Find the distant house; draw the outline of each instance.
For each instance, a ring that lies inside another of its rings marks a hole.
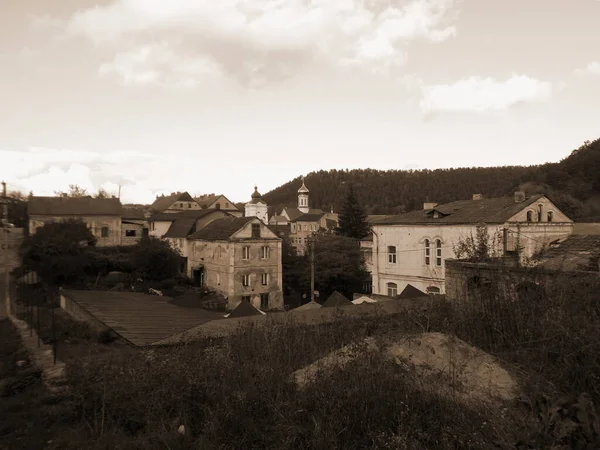
[[[489,244],[492,251],[499,255],[517,252],[518,245],[521,257],[528,258],[552,242],[568,237],[572,233],[573,222],[544,195],[537,195],[527,198],[524,193],[518,192],[512,197],[486,199],[476,193],[471,200],[463,200],[441,205],[427,202],[422,210],[384,218],[371,223],[372,235],[372,263],[373,293],[394,296],[409,284],[421,291],[428,293],[445,293],[445,259],[456,259],[455,246],[459,241],[476,235],[478,225],[484,226],[490,238]]]
[[[234,309],[243,299],[261,310],[283,309],[281,250],[282,240],[256,217],[226,217],[211,222],[198,231],[188,236],[188,275],[194,279],[197,284],[207,287],[227,297],[229,309]]]
[[[257,217],[266,224],[269,224],[268,211],[268,206],[266,202],[258,191],[255,185],[254,191],[249,202],[245,204],[245,217]]]
[[[206,194],[196,198],[196,200],[199,204],[202,209],[216,209],[223,210],[237,217],[241,217],[242,213],[236,205],[223,195],[214,193],[212,194]]]
[[[122,207],[121,224],[121,245],[134,245],[138,243],[140,239],[149,235],[149,226],[147,218],[145,216],[144,211],[138,208],[132,208]]]
[[[121,225],[122,207],[120,200],[116,198],[93,198],[89,196],[81,197],[69,197],[65,196],[51,197],[41,197],[33,196],[28,199],[29,233],[34,234],[38,228],[49,222],[54,222],[69,219],[79,219],[86,223],[88,227],[97,239],[97,246],[111,246],[120,245],[122,229]]]
[[[153,204],[149,208],[152,213],[172,213],[190,210],[197,210],[202,209],[201,205],[186,192],[176,192],[166,196],[163,195],[157,196]]]

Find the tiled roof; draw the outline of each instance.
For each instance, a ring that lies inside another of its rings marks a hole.
[[[172,204],[178,201],[195,201],[186,191],[181,193],[174,193],[170,195],[166,196],[162,196],[156,199],[150,208],[151,210],[161,212],[168,209]]]
[[[195,224],[197,219],[191,218],[180,218],[172,222],[167,232],[163,237],[168,238],[184,238],[194,231]]]
[[[398,298],[405,299],[428,297],[428,294],[416,288],[410,284],[407,284],[407,285],[398,297]]]
[[[193,219],[197,220],[208,215],[218,213],[230,215],[227,211],[220,210],[214,209],[204,209],[202,210],[187,210],[178,212],[170,213],[159,213],[154,215],[149,219],[151,222],[168,221],[174,221],[180,219]]]
[[[600,269],[597,265],[593,266],[593,262],[598,260],[600,253],[600,235],[572,235],[563,241],[551,245],[541,256],[541,262],[540,266],[549,270],[562,270],[566,271],[583,270],[599,271]]]
[[[208,207],[222,195],[218,195],[212,194],[214,195],[208,195],[196,198],[196,201],[203,207]]]
[[[320,220],[323,216],[325,214],[321,213],[307,213],[309,214],[304,214],[297,218],[295,222],[316,222]]]
[[[88,196],[84,197],[39,197],[33,196],[28,201],[28,215],[41,215],[60,216],[67,215],[71,216],[84,215],[111,215],[120,216],[122,212],[122,206],[120,200],[116,198],[93,198]]]
[[[371,224],[387,218],[389,217],[393,217],[394,216],[386,215],[367,215],[366,219],[367,223]]]
[[[256,218],[254,217],[227,217],[215,220],[196,232],[189,236],[188,239],[201,240],[227,240],[231,238],[231,236],[249,222]]]
[[[416,211],[412,212],[388,217],[373,223],[374,226],[379,225],[412,224],[433,224],[437,225],[446,224],[468,224],[484,222],[487,223],[504,223],[516,214],[542,197],[544,195],[535,195],[521,202],[515,202],[513,197],[496,198],[475,200],[467,200],[457,201],[442,205],[438,205],[433,209]],[[439,214],[439,218],[434,218],[434,212]]]
[[[122,207],[122,218],[124,219],[137,220],[144,220],[145,218],[144,212],[142,209],[126,207]]]
[[[338,291],[334,291],[322,305],[324,307],[337,307],[342,306],[353,305],[353,303],[342,294]]]

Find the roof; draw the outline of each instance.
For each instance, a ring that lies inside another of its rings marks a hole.
[[[215,220],[189,236],[188,239],[203,240],[227,240],[231,238],[231,236],[252,220],[256,219],[256,217],[235,217],[227,217]]]
[[[370,223],[375,223],[380,220],[390,217],[394,217],[393,216],[387,215],[367,215],[366,219],[367,223],[372,224]]]
[[[179,218],[172,222],[168,230],[163,237],[166,238],[184,238],[194,231],[195,224],[197,219],[191,218]]]
[[[261,311],[257,309],[253,306],[247,301],[242,300],[238,306],[226,317],[229,318],[234,318],[254,316],[259,315],[264,315]]]
[[[334,291],[322,305],[324,307],[338,307],[342,306],[353,305],[353,303],[342,294],[336,290]]]
[[[186,192],[179,192],[177,193],[172,193],[171,195],[158,197],[151,206],[150,209],[161,212],[166,210],[174,203],[178,201],[194,201],[190,194]]]
[[[513,197],[494,198],[475,200],[463,200],[437,206],[432,209],[414,211],[409,213],[391,216],[374,222],[373,225],[429,224],[468,224],[484,222],[489,223],[503,223],[528,206],[544,196],[536,195],[519,202],[515,202]],[[434,212],[439,214],[439,218],[434,218]]]
[[[217,213],[217,212],[229,215],[227,211],[214,209],[203,209],[201,210],[187,210],[178,212],[170,213],[159,213],[152,216],[149,220],[150,222],[169,221],[171,222],[183,218],[188,219],[192,219],[196,220],[211,214]]]
[[[410,284],[407,284],[407,285],[404,289],[398,296],[398,298],[405,299],[417,298],[424,297],[428,297],[428,294],[416,288]]]
[[[281,223],[283,224],[287,224],[288,222],[287,218],[285,216],[279,215],[275,215],[274,217],[273,215],[269,221],[270,222],[276,222],[277,224]]]
[[[296,308],[291,309],[290,312],[299,311],[303,311],[321,308],[322,306],[318,303],[314,301],[311,301],[307,303],[300,306]]]
[[[80,215],[102,215],[109,216],[111,215],[120,216],[122,212],[122,206],[120,200],[116,198],[94,198],[89,196],[81,197],[39,197],[33,196],[28,201],[28,215],[49,215],[54,216],[71,215],[75,216]]]
[[[257,190],[257,185],[256,187],[255,185],[253,194],[251,195],[251,199],[255,200],[259,200],[263,197],[261,195]]]
[[[373,241],[373,234],[372,232],[370,233],[365,237],[359,240],[363,241],[367,241],[365,242],[372,241]]]
[[[301,217],[307,214],[314,215],[318,214],[322,215],[324,214],[323,210],[319,209],[311,208],[308,213],[304,213],[301,211],[296,207],[286,207],[285,210],[290,218],[290,222],[292,222],[296,221]]]
[[[309,193],[309,191],[307,187],[306,187],[304,182],[304,178],[302,178],[302,186],[299,188],[298,193]]]
[[[290,226],[288,225],[273,225],[271,224],[266,226],[274,233],[278,236],[283,237],[281,236],[285,237],[289,236],[290,232]]]
[[[125,219],[145,220],[144,210],[136,208],[128,207],[123,207],[122,210],[122,218]]]
[[[300,216],[296,219],[296,222],[316,222],[318,221],[322,218],[324,214],[322,213],[307,213],[309,214],[304,214]]]
[[[541,262],[540,267],[551,270],[578,271],[576,270],[591,271],[600,271],[598,264],[598,258],[600,254],[600,235],[571,235],[566,239],[553,244],[541,255]]]

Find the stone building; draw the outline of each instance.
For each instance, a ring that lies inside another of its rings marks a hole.
[[[88,227],[97,239],[97,246],[115,246],[121,244],[122,224],[121,226],[122,208],[120,200],[116,198],[93,198],[89,196],[81,197],[69,197],[65,196],[51,197],[41,197],[31,196],[28,201],[29,233],[34,234],[36,230],[47,222],[53,222],[71,219],[79,219],[86,223]]]
[[[187,238],[188,274],[198,284],[209,288],[227,297],[229,309],[233,309],[243,300],[262,310],[283,310],[281,250],[282,240],[261,221],[255,217],[226,217],[211,222]]]
[[[478,225],[484,225],[490,238],[491,251],[498,255],[515,252],[519,246],[521,258],[530,258],[549,243],[568,237],[573,230],[573,222],[544,195],[537,195],[527,198],[519,191],[513,197],[484,199],[481,195],[474,195],[472,200],[457,201],[443,205],[427,202],[422,210],[384,218],[372,223],[372,261],[371,265],[373,293],[394,296],[409,284],[427,293],[445,293],[445,260],[456,257],[454,250],[458,242],[476,234]]]

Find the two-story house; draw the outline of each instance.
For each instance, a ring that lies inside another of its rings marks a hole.
[[[427,293],[443,293],[445,289],[445,260],[455,258],[455,247],[458,242],[476,234],[477,225],[485,225],[490,241],[491,250],[499,255],[516,251],[519,246],[521,258],[529,258],[551,242],[568,237],[572,233],[573,222],[544,195],[536,195],[526,198],[524,193],[518,192],[512,197],[486,199],[476,193],[471,200],[457,201],[443,205],[426,203],[423,210],[383,218],[372,223],[372,260],[371,265],[373,294],[396,296],[409,284]]]
[[[213,221],[187,238],[188,252],[188,275],[201,285],[227,296],[229,309],[233,309],[243,300],[262,310],[283,310],[281,250],[282,240],[261,221],[255,217],[227,217]]]
[[[192,198],[188,192],[176,192],[166,196],[165,195],[157,196],[155,200],[149,209],[152,214],[161,213],[173,213],[190,210],[199,210],[203,207],[193,198]]]
[[[28,199],[29,233],[34,234],[36,230],[47,222],[53,222],[71,219],[79,219],[86,223],[88,227],[97,239],[97,246],[112,246],[121,245],[122,221],[122,206],[120,200],[116,198],[93,198],[89,196],[79,197],[60,196],[54,197],[43,197],[33,196]]]
[[[205,194],[198,197],[196,199],[202,209],[217,209],[225,211],[234,216],[238,217],[242,217],[242,211],[239,210],[237,206],[226,197],[224,195],[211,193],[212,194]]]

